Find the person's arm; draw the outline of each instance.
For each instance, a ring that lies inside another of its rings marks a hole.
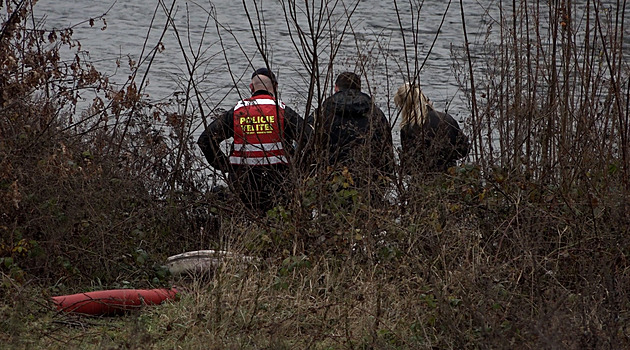
[[[310,125],[304,121],[304,119],[294,110],[287,106],[285,109],[285,130],[284,132],[286,141],[295,141],[297,145],[297,150],[302,150],[312,133],[312,129]]]
[[[382,141],[382,154],[384,163],[383,166],[383,170],[387,173],[391,175],[394,171],[395,162],[393,140],[392,133],[392,129],[388,119],[380,108],[378,109],[380,116],[381,123]]]
[[[230,167],[229,162],[229,157],[225,155],[221,149],[221,142],[233,136],[233,130],[232,126],[234,109],[231,109],[215,119],[199,137],[197,142],[202,152],[206,158],[210,166],[224,172],[229,172]]]
[[[466,157],[468,154],[470,150],[470,143],[469,139],[460,129],[457,138],[456,148],[455,150],[458,155],[460,159]]]
[[[457,160],[465,157],[469,153],[470,147],[470,143],[468,138],[463,132],[460,127],[458,122],[454,118],[448,114],[445,114],[446,119],[451,129],[450,134],[451,142]]]
[[[307,167],[311,162],[309,150],[311,146],[310,143],[313,132],[312,126],[308,123],[295,111],[289,107],[285,107],[285,121],[284,138],[289,147],[288,153],[291,157],[291,163],[298,168]]]

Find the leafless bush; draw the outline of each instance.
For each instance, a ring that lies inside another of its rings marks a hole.
[[[215,221],[207,211],[198,209],[209,197],[199,196],[199,188],[207,188],[207,182],[195,173],[194,157],[191,152],[191,136],[185,132],[189,117],[175,106],[148,106],[141,98],[141,89],[134,77],[122,86],[113,85],[88,61],[83,61],[79,50],[71,62],[63,61],[60,54],[62,48],[77,50],[80,46],[72,37],[72,29],[48,31],[32,25],[31,1],[6,2],[9,18],[2,28],[0,61],[3,65],[0,80],[2,95],[0,127],[2,138],[2,211],[2,263],[19,279],[25,274],[60,281],[97,281],[114,284],[122,275],[137,276],[140,271],[150,277],[160,277],[160,272],[152,269],[156,258],[173,252],[170,242],[177,241],[180,246],[199,247],[198,240]],[[155,127],[162,120],[168,128]],[[88,105],[82,102],[91,97]]]

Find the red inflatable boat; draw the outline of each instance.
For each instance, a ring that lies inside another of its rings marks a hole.
[[[166,300],[174,300],[177,293],[176,288],[170,289],[123,289],[98,291],[68,295],[56,296],[52,298],[58,310],[69,312],[93,315],[107,315],[118,314],[130,310],[138,308],[144,305],[157,305]]]

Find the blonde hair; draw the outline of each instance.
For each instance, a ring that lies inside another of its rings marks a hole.
[[[412,126],[417,125],[421,125],[426,119],[430,111],[433,110],[432,102],[424,95],[417,85],[413,85],[409,83],[405,83],[399,87],[394,97],[395,104],[401,111],[402,118],[401,123],[401,128],[410,125]]]

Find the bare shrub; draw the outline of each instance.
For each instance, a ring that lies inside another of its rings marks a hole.
[[[81,45],[72,39],[72,29],[51,32],[31,26],[30,1],[22,1],[14,5],[6,2],[11,10],[9,20],[3,25],[0,55],[2,103],[0,111],[2,198],[1,196],[2,263],[16,278],[35,277],[64,284],[85,283],[114,283],[143,276],[145,280],[157,282],[165,277],[162,271],[154,269],[165,254],[179,252],[180,247],[199,248],[199,235],[204,235],[217,224],[207,209],[197,210],[201,203],[212,199],[194,194],[198,186],[206,188],[206,181],[200,182],[192,164],[196,159],[190,152],[190,135],[185,133],[188,117],[169,105],[149,106],[140,99],[141,89],[133,78],[121,87],[112,84],[77,52],[72,62],[61,61],[60,49],[78,49]],[[162,118],[170,128],[157,129],[154,123]],[[89,106],[82,102],[88,95],[93,97]]]

